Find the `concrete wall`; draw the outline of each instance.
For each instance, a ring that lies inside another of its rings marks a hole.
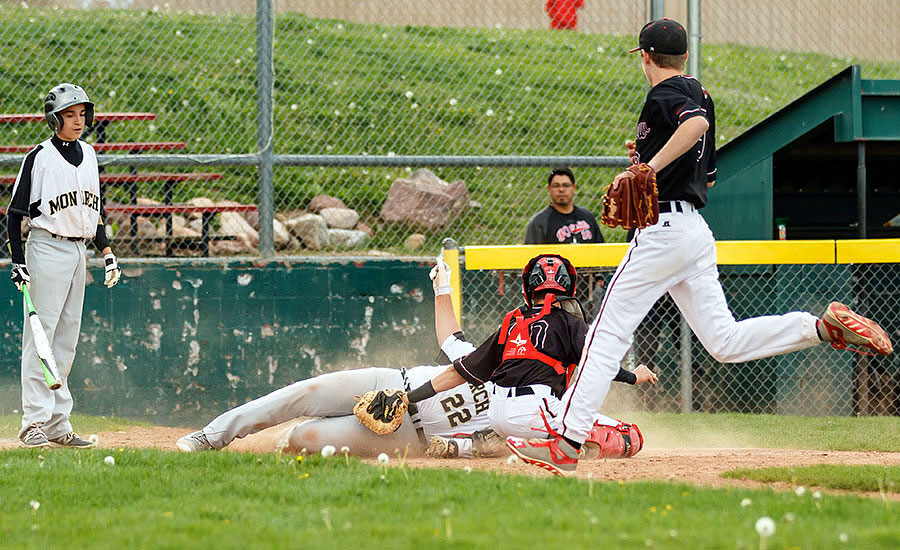
[[[208,418],[228,408],[302,378],[333,370],[369,366],[409,366],[433,362],[439,350],[434,336],[432,289],[427,274],[431,267],[415,259],[326,259],[306,260],[292,259],[261,263],[250,261],[125,261],[123,281],[109,291],[102,285],[103,271],[94,264],[86,294],[80,343],[69,383],[79,413],[140,417],[156,422],[182,422]],[[21,409],[19,374],[21,353],[21,296],[9,283],[0,285],[0,302],[7,312],[0,321],[2,354],[0,358],[0,415]]]

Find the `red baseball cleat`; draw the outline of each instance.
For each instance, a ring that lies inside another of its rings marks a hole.
[[[507,437],[506,446],[517,456],[526,463],[538,466],[547,470],[556,475],[561,476],[573,475],[577,468],[579,452],[561,436],[550,439],[526,439],[514,437]]]
[[[852,348],[848,348],[848,344],[865,347],[870,349],[882,355],[890,355],[894,349],[886,332],[875,322],[852,311],[846,306],[838,302],[832,302],[827,307],[820,321],[819,332],[825,341],[830,342],[835,349],[850,349],[854,351],[859,351]]]

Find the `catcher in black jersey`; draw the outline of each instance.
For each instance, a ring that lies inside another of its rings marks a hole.
[[[543,254],[534,258],[526,265],[522,275],[525,305],[506,314],[499,330],[489,337],[473,352],[457,360],[438,376],[408,393],[409,402],[414,403],[466,382],[480,385],[489,380],[494,384],[488,414],[492,429],[502,436],[517,435],[532,438],[556,429],[556,418],[559,412],[559,398],[565,390],[567,382],[580,358],[585,339],[586,327],[581,306],[573,296],[577,273],[568,260],[558,255]],[[595,413],[595,438],[606,440],[610,431],[624,432],[624,440],[635,447],[618,456],[631,456],[642,444],[640,433],[636,427]],[[615,380],[632,384],[657,381],[656,375],[645,366],[640,366],[632,373],[621,368]],[[446,345],[454,336],[440,334],[439,339]]]

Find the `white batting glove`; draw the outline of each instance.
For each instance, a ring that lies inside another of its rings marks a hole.
[[[11,280],[19,291],[21,291],[23,285],[30,283],[30,277],[26,265],[24,264],[13,263],[11,266]]]
[[[117,259],[113,253],[104,255],[105,267],[105,279],[104,283],[107,288],[111,288],[117,284],[120,278],[121,272],[118,266]]]
[[[450,279],[451,278],[450,267],[441,257],[437,257],[437,265],[433,267],[429,274],[429,276],[433,283],[433,288],[435,296],[451,294],[452,289]]]

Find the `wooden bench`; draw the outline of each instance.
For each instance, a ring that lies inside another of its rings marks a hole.
[[[166,172],[144,172],[142,173],[106,173],[100,174],[100,180],[101,186],[125,186],[129,188],[132,204],[137,203],[137,184],[143,182],[164,182],[164,202],[170,205],[173,201],[174,189],[177,183],[189,181],[213,181],[222,179],[222,174],[213,172],[170,173]],[[17,176],[10,174],[0,175],[0,185],[13,186]]]
[[[183,142],[107,142],[91,144],[97,152],[117,152],[126,151],[133,154],[139,153],[143,151],[160,150],[177,150],[184,149],[187,145]],[[0,145],[0,153],[26,153],[33,149],[35,145]]]
[[[166,254],[171,257],[173,250],[169,245],[174,241],[191,241],[189,237],[173,237],[172,232],[172,215],[177,214],[193,214],[198,213],[202,215],[200,245],[200,251],[205,258],[209,256],[209,241],[214,240],[232,240],[232,236],[210,236],[210,224],[212,217],[216,214],[224,212],[249,212],[258,210],[256,205],[240,205],[206,206],[182,205],[116,205],[105,207],[107,214],[122,214],[130,216],[130,238],[115,237],[117,241],[129,240],[133,243],[140,241],[148,242],[167,242]],[[155,217],[167,217],[166,224],[166,237],[137,237],[137,220],[138,216]]]
[[[92,133],[96,134],[98,143],[106,142],[106,130],[111,122],[120,121],[147,121],[156,119],[156,114],[148,112],[106,112],[104,113],[95,113],[93,125],[85,129],[82,138],[85,138]],[[0,114],[0,123],[7,124],[13,124],[43,122],[45,118],[44,114],[38,113],[30,113],[28,114]]]

